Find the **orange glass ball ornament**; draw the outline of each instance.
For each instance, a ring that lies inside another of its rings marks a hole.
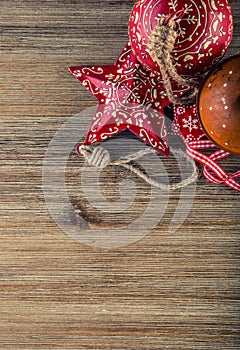
[[[233,154],[240,155],[240,55],[236,55],[220,63],[216,69],[207,76],[200,90],[198,98],[198,112],[200,121],[205,132],[210,139],[221,148]]]

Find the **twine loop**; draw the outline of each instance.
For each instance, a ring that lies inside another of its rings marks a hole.
[[[85,145],[81,145],[79,148],[80,153],[82,154],[89,164],[98,168],[102,169],[106,167],[110,164],[110,155],[108,151],[102,147],[100,146],[94,148],[90,146]]]
[[[185,187],[190,184],[196,181],[198,177],[198,171],[195,162],[187,154],[180,150],[175,149],[171,151],[175,154],[177,154],[181,157],[186,159],[188,163],[192,166],[193,172],[191,176],[185,179],[178,183],[168,185],[159,182],[153,179],[141,170],[135,166],[130,163],[133,161],[139,159],[145,155],[150,154],[158,154],[157,151],[149,147],[144,150],[131,154],[126,157],[115,161],[111,161],[110,155],[107,150],[100,146],[94,147],[87,145],[80,145],[78,149],[78,153],[82,154],[86,161],[91,165],[96,167],[100,169],[104,169],[108,166],[119,166],[123,167],[131,172],[136,175],[147,183],[164,191],[171,191],[179,189]]]
[[[162,76],[162,78],[168,97],[171,102],[175,104],[180,103],[190,103],[197,94],[198,92],[198,88],[196,84],[182,77],[178,74],[174,65],[172,59],[171,55],[177,38],[176,23],[180,20],[184,13],[184,10],[181,10],[169,16],[161,16],[158,23],[153,30],[149,38],[148,47],[148,51],[152,59],[159,65]],[[171,79],[180,84],[188,86],[193,90],[185,97],[177,98],[173,92],[171,83]]]

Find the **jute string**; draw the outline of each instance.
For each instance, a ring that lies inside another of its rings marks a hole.
[[[198,177],[198,173],[196,165],[194,161],[181,150],[174,149],[173,152],[186,159],[188,163],[192,166],[193,170],[192,174],[189,178],[185,179],[178,183],[174,184],[170,184],[166,185],[153,179],[138,168],[132,165],[131,162],[135,160],[139,159],[145,155],[150,154],[158,154],[158,152],[150,147],[135,153],[129,155],[125,158],[121,158],[115,161],[111,161],[110,155],[108,151],[100,146],[94,147],[86,145],[81,145],[79,148],[79,152],[83,155],[85,159],[89,164],[98,168],[103,169],[109,166],[120,166],[128,170],[152,186],[160,189],[164,191],[173,191],[185,187],[190,184],[196,181]]]
[[[162,16],[150,35],[148,45],[148,51],[153,60],[159,65],[161,71],[163,83],[165,87],[167,95],[172,103],[187,103],[191,102],[198,92],[198,89],[196,84],[185,79],[178,74],[174,65],[172,59],[171,55],[176,41],[177,35],[176,26],[176,22],[181,18],[183,11],[178,11],[173,17]],[[189,96],[178,98],[173,93],[171,82],[171,78],[178,83],[182,85],[188,86],[192,88],[192,92],[187,95]]]

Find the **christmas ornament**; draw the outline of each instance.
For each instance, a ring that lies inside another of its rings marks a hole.
[[[222,146],[214,136],[218,136],[233,154],[239,147],[239,88],[239,60],[230,67],[228,62],[222,66],[222,73],[218,70],[206,79],[199,98],[199,108],[202,126],[198,118],[197,107],[194,103],[188,104],[199,90],[198,85],[201,80],[200,74],[215,64],[224,54],[231,41],[233,29],[231,10],[227,0],[168,0],[138,0],[131,15],[129,28],[130,40],[113,66],[90,66],[70,67],[70,71],[99,102],[97,109],[84,142],[76,147],[78,154],[83,155],[89,163],[102,169],[110,165],[116,165],[126,168],[150,184],[166,191],[184,187],[197,179],[197,170],[193,160],[203,164],[205,178],[216,184],[224,183],[229,187],[240,192],[240,185],[236,180],[240,175],[240,170],[230,175],[217,164],[218,160],[228,157],[231,153],[217,147],[215,142]],[[174,120],[172,134],[179,135],[184,139],[186,146],[186,156],[194,170],[191,176],[177,184],[167,186],[156,181],[130,163],[151,152],[160,152],[168,156],[170,151],[167,141],[168,132],[165,121],[164,108],[171,106],[170,102],[174,103],[173,108]],[[103,141],[125,130],[129,130],[150,146],[143,152],[132,154],[127,158],[111,161],[109,153],[101,146],[93,147],[95,143]],[[230,97],[226,94],[220,96],[222,109],[228,112],[222,125],[215,115],[216,122],[212,123],[208,111],[212,112],[214,107],[207,103],[217,97],[219,86],[226,88],[231,85]],[[218,135],[219,128],[227,133]],[[214,150],[211,154],[204,153],[205,150]],[[209,140],[207,134],[213,141]],[[186,76],[190,76],[187,81]]]
[[[137,0],[130,17],[129,30],[130,41],[134,52],[141,63],[147,68],[153,71],[161,73],[163,78],[167,93],[170,99],[174,104],[179,102],[174,97],[171,90],[171,78],[180,84],[185,84],[193,87],[189,100],[198,93],[195,84],[190,80],[183,78],[183,76],[188,76],[192,77],[208,70],[224,55],[231,41],[233,30],[233,21],[231,9],[228,0]]]
[[[159,20],[164,19],[165,23],[171,19],[175,19],[175,30],[177,34],[176,41],[173,49],[172,56],[173,63],[176,67],[178,74],[192,76],[197,73],[201,73],[207,70],[221,58],[226,51],[231,41],[233,30],[233,21],[231,9],[228,0],[137,0],[130,17],[129,30],[130,41],[134,52],[141,63],[146,67],[154,71],[161,72],[158,65],[149,54],[148,42],[155,27],[159,24]]]
[[[72,67],[68,69],[99,102],[98,108],[96,112],[85,140],[83,144],[88,145],[100,142],[125,130],[129,130],[152,147],[166,155],[169,154],[165,124],[165,118],[163,114],[163,108],[169,104],[169,100],[164,89],[160,75],[158,73],[150,72],[143,68],[134,55],[129,44],[127,45],[113,66],[90,66]],[[175,86],[174,94],[178,97],[183,94],[184,88]]]
[[[224,184],[234,190],[240,192],[240,183],[235,180],[240,177],[240,169],[232,174],[228,174],[218,163],[219,160],[229,157],[232,154],[221,149],[214,143],[208,139],[201,125],[197,116],[197,106],[193,105],[189,106],[185,105],[176,105],[173,107],[174,121],[172,133],[175,135],[180,135],[186,143],[186,153],[195,161],[203,165],[203,174],[207,180],[215,184]]]
[[[183,139],[187,143],[205,138],[205,134],[202,128],[198,118],[196,105],[185,105],[182,104],[178,105],[174,105],[173,107],[174,119],[174,125],[173,123],[174,128],[173,133],[176,134],[180,134]]]
[[[240,155],[240,55],[238,55],[222,62],[214,71],[209,74],[204,83],[199,94],[198,107],[199,117],[205,132],[211,140],[221,148],[226,150],[231,153]]]

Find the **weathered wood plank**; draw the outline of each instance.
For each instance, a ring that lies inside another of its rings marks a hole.
[[[1,0],[1,46],[0,77],[1,97],[0,112],[1,118],[0,147],[1,163],[0,174],[1,194],[0,209],[1,217],[0,232],[0,349],[7,349],[153,349],[211,349],[216,350],[239,349],[239,309],[240,275],[239,254],[240,242],[239,195],[222,186],[214,186],[203,179],[199,180],[193,206],[185,223],[174,234],[170,234],[168,229],[179,200],[179,191],[171,195],[164,216],[153,230],[142,239],[127,247],[104,250],[85,245],[69,237],[58,228],[48,211],[42,190],[42,169],[44,157],[49,143],[60,126],[74,114],[96,104],[94,100],[67,71],[67,66],[79,64],[112,64],[127,41],[127,24],[133,1],[123,0],[80,1],[71,0],[9,1]],[[87,217],[94,224],[105,223],[121,234],[121,224],[130,222],[141,214],[148,204],[151,192],[149,187],[126,172],[115,169],[101,177],[103,193],[117,205],[115,201],[119,198],[115,177],[120,181],[125,178],[135,181],[138,196],[129,211],[107,217],[87,203],[80,181],[82,161],[72,153],[67,165],[66,174],[67,189],[73,203],[84,210]],[[239,0],[232,2],[235,20],[235,33],[228,55],[239,52],[240,18]],[[239,158],[235,157],[233,161],[224,161],[225,166],[234,169],[239,165]],[[152,212],[153,219],[161,214],[159,207],[155,205]],[[168,166],[170,172],[174,170],[175,162],[169,159]],[[82,122],[89,123],[90,117],[84,117]],[[72,225],[80,223],[72,216]],[[122,143],[123,150],[128,148],[127,142]],[[160,200],[165,201],[166,197],[160,193]]]

